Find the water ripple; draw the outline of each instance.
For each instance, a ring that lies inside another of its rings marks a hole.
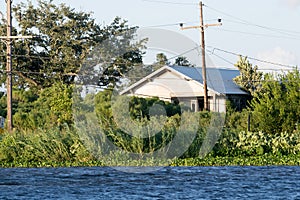
[[[120,171],[106,167],[74,168],[14,168],[0,169],[0,199],[109,199],[216,199],[300,199],[300,167],[278,167],[269,166],[267,167],[171,167],[163,168],[157,171],[143,174],[121,172],[129,169]]]

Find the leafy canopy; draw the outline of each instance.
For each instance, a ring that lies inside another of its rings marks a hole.
[[[107,40],[114,36],[127,32],[119,37],[115,37],[119,45],[123,45],[124,53],[115,58],[111,58],[111,65],[107,67],[105,74],[107,76],[116,71],[123,72],[134,63],[141,63],[141,58],[140,43],[130,43],[138,27],[129,27],[126,22],[117,17],[109,26],[101,26],[95,22],[90,13],[78,12],[64,4],[56,5],[51,2],[53,1],[37,0],[37,7],[30,1],[20,3],[13,7],[15,26],[13,30],[13,35],[28,35],[37,36],[32,39],[16,40],[13,43],[13,67],[14,85],[23,88],[28,88],[32,87],[45,88],[50,86],[56,82],[62,82],[68,84],[73,83],[76,76],[90,52]],[[5,25],[0,23],[0,33],[6,34]],[[106,78],[99,81],[105,83],[115,81],[110,79]],[[5,45],[1,44],[0,50],[5,56]],[[5,79],[5,73],[0,74],[3,83]],[[2,63],[5,63],[5,57],[1,57]],[[5,66],[1,65],[2,71],[5,71]],[[118,73],[115,77],[119,77],[121,73]],[[120,47],[115,45],[114,50]],[[113,64],[113,70],[111,69]]]
[[[258,129],[270,134],[285,132],[291,133],[299,128],[298,127],[300,116],[300,91],[300,72],[296,69],[293,71],[291,71],[286,74],[281,74],[276,77],[268,75],[262,83],[261,92],[252,100],[251,105],[253,111],[255,126]]]
[[[261,87],[261,82],[263,77],[263,73],[258,71],[258,67],[257,66],[253,66],[247,59],[247,57],[244,57],[240,56],[240,58],[238,62],[234,65],[239,69],[240,73],[240,75],[235,78],[234,79],[235,82],[245,90],[249,92],[253,97],[255,94],[255,93],[259,92]]]
[[[63,123],[72,124],[72,85],[75,81],[75,77],[84,79],[83,83],[90,83],[107,87],[115,84],[123,75],[137,64],[142,63],[142,57],[143,41],[134,41],[134,39],[137,28],[128,26],[126,21],[116,17],[110,25],[104,26],[97,24],[90,13],[78,12],[64,4],[56,5],[50,0],[39,0],[34,4],[30,1],[19,3],[13,7],[13,16],[14,20],[13,35],[31,35],[36,37],[31,39],[17,40],[13,40],[13,84],[14,88],[13,99],[13,106],[14,122],[17,128],[27,128],[48,127],[65,124]],[[5,70],[6,56],[0,56],[0,82],[5,83],[6,75]],[[5,95],[1,99],[0,115],[5,116],[6,112],[5,107]],[[0,22],[0,34],[6,35],[6,29],[5,22]],[[6,55],[6,46],[0,42],[0,51],[2,55]],[[95,66],[101,64],[102,70],[95,70]],[[81,69],[85,67],[85,71]]]

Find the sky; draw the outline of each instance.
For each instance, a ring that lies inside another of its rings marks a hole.
[[[290,69],[291,66],[300,66],[300,0],[242,0],[228,0],[224,1],[218,0],[203,0],[204,24],[216,24],[218,18],[222,19],[222,26],[213,26],[205,29],[205,40],[207,56],[207,60],[214,65],[225,67],[231,67],[239,60],[238,55],[248,56],[250,62],[259,66],[259,69],[266,70],[281,70]],[[115,17],[118,16],[128,21],[128,25],[139,26],[141,30],[155,30],[163,36],[159,39],[162,43],[168,40],[176,46],[191,42],[200,45],[200,33],[198,29],[180,30],[179,23],[184,23],[184,26],[195,26],[199,25],[199,1],[191,0],[111,0],[107,1],[101,0],[87,0],[83,1],[73,0],[54,0],[54,4],[59,4],[64,3],[78,11],[92,12],[92,15],[100,25],[109,25]],[[162,51],[166,50],[168,58],[179,54],[185,56],[184,52],[190,49],[173,50],[171,46],[161,46],[157,45],[155,51]],[[189,38],[177,43],[175,38],[179,36]],[[5,13],[5,2],[2,0],[1,7],[1,11]],[[14,0],[14,5],[22,0]],[[167,37],[173,33],[174,37]],[[155,59],[149,55],[149,59]]]

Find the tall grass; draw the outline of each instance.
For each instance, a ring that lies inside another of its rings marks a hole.
[[[5,133],[1,135],[0,148],[0,165],[5,166],[11,164],[18,166],[45,166],[49,165],[50,166],[55,165],[55,163],[75,163],[86,162],[92,160],[92,156],[86,149],[81,142],[77,134],[67,128],[63,130],[58,129],[46,130],[41,130],[19,131],[12,133]]]
[[[189,123],[183,123],[180,130],[178,123],[180,116],[169,118],[166,122],[161,132],[157,134],[145,133],[149,129],[129,129],[135,132],[130,136],[126,135],[120,130],[107,126],[103,130],[103,135],[99,134],[99,126],[92,127],[87,124],[82,124],[83,128],[78,131],[72,128],[65,127],[61,129],[56,128],[47,130],[38,129],[17,131],[13,133],[6,133],[0,134],[0,167],[7,167],[71,166],[93,166],[97,165],[116,166],[141,166],[190,165],[258,165],[279,164],[300,165],[300,131],[296,130],[291,133],[266,134],[262,132],[251,132],[241,131],[225,128],[217,143],[208,155],[208,156],[200,158],[199,154],[202,144],[206,137],[207,125],[210,121],[210,115],[206,113],[200,113],[199,126],[196,135],[194,135],[195,127],[191,127]],[[186,118],[187,122],[195,118],[196,113]],[[180,139],[169,145],[177,135]],[[153,125],[158,125],[159,121],[152,120]],[[173,159],[175,154],[181,156],[179,159]],[[187,143],[190,146],[185,146],[185,141],[192,141]],[[140,138],[141,134],[148,137]],[[130,126],[134,127],[133,123],[127,126]],[[183,152],[181,148],[187,148]],[[140,123],[146,123],[141,120]],[[160,155],[156,152],[159,150]]]

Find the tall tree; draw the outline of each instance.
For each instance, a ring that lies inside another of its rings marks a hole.
[[[166,55],[163,53],[160,53],[156,54],[156,61],[153,65],[152,63],[152,68],[154,71],[166,65],[170,64],[168,60]]]
[[[43,124],[51,124],[56,125],[60,123],[72,123],[72,101],[71,101],[73,89],[70,85],[75,82],[77,77],[85,84],[95,84],[105,86],[114,85],[128,71],[137,64],[142,63],[142,57],[143,41],[134,41],[135,34],[138,27],[131,27],[126,24],[128,22],[116,17],[110,25],[104,26],[97,24],[90,13],[78,12],[64,4],[58,5],[53,4],[53,0],[37,0],[36,4],[31,3],[31,1],[23,2],[18,4],[13,7],[14,22],[13,35],[30,35],[37,36],[32,39],[18,40],[13,41],[13,80],[14,90],[13,101],[15,126],[31,128]],[[6,76],[5,70],[6,54],[6,48],[4,44],[0,42],[0,83],[4,83]],[[6,30],[5,22],[0,22],[0,31],[1,35],[6,35]],[[32,96],[37,99],[28,98],[28,93],[23,92],[29,90],[33,93]],[[3,106],[0,106],[0,112],[5,114],[6,110]],[[51,123],[47,122],[47,117],[51,117]],[[24,102],[20,101],[25,97],[28,99]],[[95,66],[103,67],[97,69]]]
[[[23,35],[30,35],[39,36],[32,39],[24,40],[15,40],[13,46],[13,67],[14,83],[20,87],[26,88],[34,86],[41,88],[49,87],[54,83],[59,81],[68,84],[72,83],[80,68],[90,52],[104,41],[109,39],[113,36],[120,34],[127,31],[122,37],[116,39],[119,43],[124,45],[127,51],[123,54],[111,61],[114,69],[119,72],[126,71],[127,67],[136,62],[141,62],[141,52],[137,43],[131,44],[130,42],[137,28],[128,26],[126,21],[116,18],[111,25],[102,27],[95,22],[90,13],[78,12],[64,4],[58,5],[53,4],[52,1],[38,0],[36,7],[30,2],[17,4],[13,9],[16,28],[14,30],[14,34]],[[116,71],[107,70],[106,76]],[[2,25],[0,32],[5,32]],[[0,47],[4,54],[5,49]],[[2,79],[6,74],[1,74]],[[115,73],[114,76],[119,75]],[[107,81],[106,78],[103,82]]]
[[[249,92],[253,97],[255,94],[255,93],[259,92],[261,88],[261,82],[263,78],[263,73],[258,71],[258,67],[256,66],[254,66],[248,61],[247,57],[243,57],[241,55],[240,58],[238,62],[234,65],[239,69],[240,73],[240,75],[233,79],[239,85],[245,90]]]

